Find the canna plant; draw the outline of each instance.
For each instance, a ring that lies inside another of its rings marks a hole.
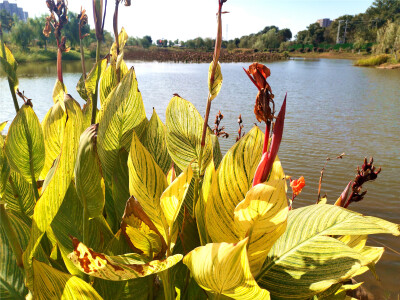
[[[167,107],[165,125],[154,110],[150,120],[146,116],[134,69],[129,69],[123,59],[123,49],[128,35],[122,28],[108,55],[97,62],[78,87],[79,94],[88,102],[83,108],[62,88],[53,94],[54,104],[40,123],[30,102],[19,108],[5,138],[0,135],[0,194],[1,230],[0,299],[23,299],[28,296],[40,299],[346,299],[346,292],[359,286],[346,283],[349,279],[373,269],[385,249],[366,245],[368,235],[382,233],[400,236],[399,225],[374,217],[364,216],[338,205],[330,205],[321,200],[318,204],[289,210],[286,176],[277,155],[283,134],[286,105],[286,97],[277,116],[271,86],[266,82],[271,70],[255,62],[246,72],[259,91],[255,106],[256,117],[265,123],[265,133],[255,126],[222,157],[217,137],[208,126],[208,117],[212,100],[216,98],[222,85],[221,67],[218,62],[221,38],[223,0],[219,0],[218,29],[214,58],[209,70],[209,91],[205,120],[191,103],[176,94]],[[355,181],[352,197],[342,195],[339,202],[355,202],[363,181],[376,178],[371,162],[363,167]],[[10,80],[16,83],[16,63],[10,51],[2,43],[0,60]],[[96,122],[92,124],[91,101],[97,101],[97,94],[100,101],[100,108],[95,115]],[[294,192],[300,193],[297,183]]]

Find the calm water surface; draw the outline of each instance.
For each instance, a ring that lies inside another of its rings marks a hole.
[[[283,140],[279,154],[287,174],[296,178],[302,175],[306,178],[306,186],[293,205],[298,207],[316,202],[319,174],[327,157],[335,157],[345,151],[346,155],[342,160],[333,160],[328,163],[324,176],[322,194],[327,193],[329,203],[334,203],[348,182],[354,178],[357,165],[361,165],[365,156],[373,156],[376,166],[381,166],[383,170],[376,181],[364,185],[368,192],[364,200],[351,206],[356,211],[400,223],[400,198],[399,185],[400,161],[400,70],[385,70],[353,67],[350,60],[292,60],[281,62],[269,63],[272,75],[269,81],[275,95],[275,101],[280,107],[285,93],[288,92],[287,113]],[[150,119],[153,106],[164,122],[166,108],[174,92],[194,103],[200,113],[204,114],[208,89],[207,84],[208,64],[187,64],[136,62],[127,62],[135,68],[147,115]],[[213,128],[214,115],[220,110],[225,115],[222,124],[230,135],[229,139],[220,139],[222,149],[225,153],[234,143],[238,127],[237,122],[238,114],[242,115],[246,133],[250,130],[256,121],[252,111],[257,91],[241,68],[249,64],[233,63],[222,65],[224,80],[221,92],[212,104],[210,124]],[[33,101],[35,110],[41,121],[52,104],[51,96],[56,76],[55,63],[20,65],[20,87]],[[387,249],[376,269],[381,281],[376,281],[370,273],[359,279],[365,281],[368,289],[379,298],[396,299],[400,293],[400,255]],[[7,83],[3,74],[0,78],[0,121],[12,120],[15,114]],[[69,93],[82,104],[75,87],[80,75],[80,62],[68,62],[64,67],[64,79]],[[382,243],[400,253],[400,238],[383,235],[373,236],[370,244],[378,245]]]

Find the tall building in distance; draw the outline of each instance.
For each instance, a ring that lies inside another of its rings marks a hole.
[[[17,6],[17,3],[10,3],[9,1],[5,0],[1,3],[0,4],[0,10],[6,10],[11,16],[15,14],[16,14],[19,19],[25,22],[27,21],[28,17],[28,12],[23,11],[23,9]]]
[[[318,22],[320,26],[323,27],[328,27],[332,22],[333,21],[328,18],[322,18],[324,19],[320,19],[316,21],[317,24]]]

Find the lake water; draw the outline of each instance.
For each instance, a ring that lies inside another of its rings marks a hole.
[[[271,75],[269,82],[275,95],[275,102],[279,108],[287,91],[287,114],[283,139],[279,154],[286,173],[294,178],[305,176],[306,186],[295,201],[294,207],[315,203],[320,173],[327,157],[335,157],[345,151],[346,155],[342,160],[333,160],[328,163],[324,175],[322,194],[327,194],[329,203],[334,203],[348,182],[354,178],[357,166],[363,164],[363,158],[373,156],[377,167],[382,166],[382,172],[376,181],[363,186],[369,191],[363,201],[352,204],[350,208],[362,213],[384,218],[400,224],[400,193],[399,189],[400,163],[400,70],[386,70],[353,67],[350,60],[293,60],[270,63]],[[128,66],[134,65],[148,118],[150,118],[153,106],[164,122],[166,106],[174,93],[192,102],[203,116],[208,92],[207,82],[208,64],[180,64],[170,63],[128,62]],[[213,127],[214,117],[219,109],[225,115],[221,124],[230,135],[229,139],[219,139],[224,153],[234,144],[238,129],[237,118],[240,113],[245,125],[244,131],[248,132],[256,121],[253,110],[257,90],[244,73],[242,67],[248,68],[248,63],[221,64],[224,80],[220,94],[212,103],[209,126]],[[55,63],[35,63],[19,67],[20,88],[28,97],[33,99],[34,108],[41,121],[53,102],[51,96],[56,76]],[[381,281],[376,281],[370,273],[359,278],[378,299],[398,299],[400,292],[400,255],[388,249],[376,268]],[[0,121],[12,120],[15,114],[5,75],[0,78]],[[67,62],[64,67],[64,79],[69,93],[83,105],[74,87],[80,76],[80,62]],[[378,234],[370,244],[382,243],[400,253],[400,238]]]

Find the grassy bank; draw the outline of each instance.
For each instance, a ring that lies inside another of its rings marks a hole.
[[[292,57],[316,58],[320,58],[339,59],[345,59],[358,60],[361,58],[371,57],[369,56],[371,55],[365,52],[358,53],[358,52],[354,53],[350,52],[340,52],[333,51],[329,52],[311,52],[303,53],[295,52],[291,52],[288,54]]]
[[[393,68],[400,67],[400,59],[396,60],[393,56],[385,54],[374,56],[365,59],[361,59],[356,61],[355,66],[371,66],[389,68]]]
[[[30,62],[54,61],[58,60],[57,59],[57,49],[52,49],[46,50],[38,48],[31,48],[27,50],[14,49],[10,51],[12,51],[17,62],[21,63]],[[75,50],[71,50],[68,52],[63,54],[63,60],[80,60],[80,52]],[[90,56],[89,51],[85,52],[85,57],[89,58]]]

